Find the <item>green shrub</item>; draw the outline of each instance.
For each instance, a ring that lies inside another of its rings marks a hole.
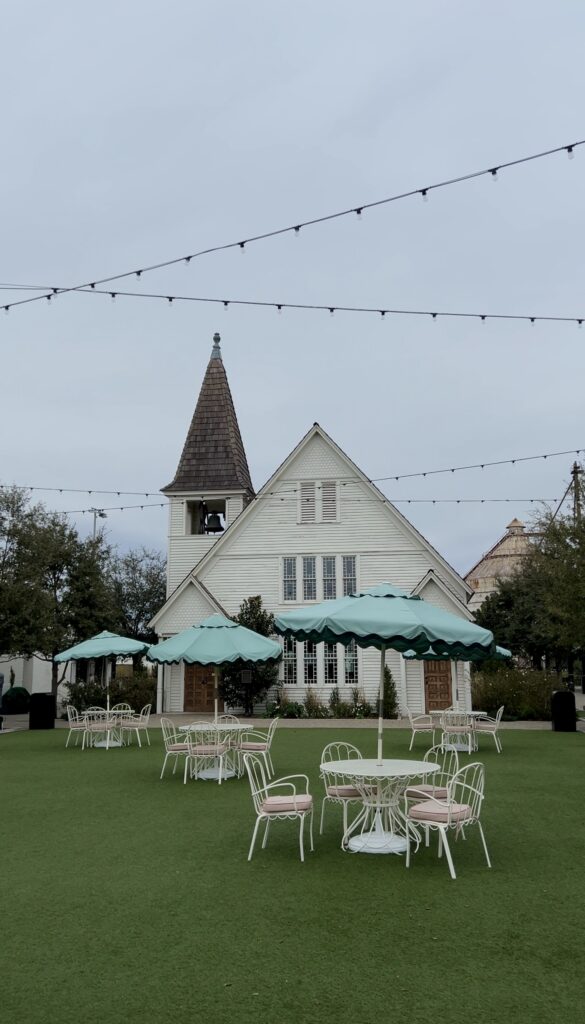
[[[508,720],[540,720],[549,721],[551,717],[550,701],[552,692],[562,687],[561,677],[555,674],[531,669],[519,669],[505,667],[494,673],[473,672],[471,685],[473,706],[491,715],[495,714],[500,706],[504,705],[503,719]]]
[[[24,714],[29,711],[30,695],[26,688],[17,686],[12,686],[3,694],[2,703],[2,712],[5,714]]]
[[[385,665],[384,674],[384,688],[383,711],[383,717],[386,719],[397,719],[399,716],[398,702],[395,683],[391,672],[389,668]]]
[[[304,704],[290,699],[287,692],[283,686],[278,686],[275,692],[275,699],[267,703],[265,713],[267,717],[298,718],[302,718],[306,717]]]
[[[328,710],[321,701],[312,687],[309,687],[306,692],[304,702],[305,715],[310,718],[326,718],[330,716]]]

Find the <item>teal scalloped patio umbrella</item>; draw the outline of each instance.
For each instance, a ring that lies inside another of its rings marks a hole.
[[[148,650],[149,644],[129,638],[107,631],[102,632],[56,655],[55,662],[61,663],[73,660],[85,660],[106,657],[128,657],[138,654],[143,654]],[[109,711],[110,696],[109,691],[109,681],[106,677],[107,699],[107,710]]]
[[[214,696],[215,720],[217,720],[218,706],[219,666],[237,662],[252,664],[260,662],[276,661],[283,655],[280,644],[247,628],[220,614],[214,614],[197,625],[190,627],[150,648],[146,655],[149,660],[159,663],[170,664],[180,663],[209,665],[214,667]]]
[[[388,648],[403,652],[412,650],[418,655],[423,655],[431,648],[437,658],[456,658],[472,660],[482,653],[486,656],[495,650],[494,638],[491,632],[441,609],[388,583],[383,583],[356,594],[296,609],[275,618],[275,628],[279,634],[303,641],[349,644],[353,639],[359,647],[375,647],[381,651],[378,727],[378,760],[382,759],[383,735],[383,704],[385,653]]]

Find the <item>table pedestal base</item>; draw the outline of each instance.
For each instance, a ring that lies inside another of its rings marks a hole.
[[[197,779],[219,781],[219,766],[211,766],[211,767],[203,769],[197,773]],[[232,778],[236,776],[236,771],[231,768],[226,768],[222,773],[222,781]]]
[[[373,832],[359,834],[349,839],[347,847],[350,851],[358,853],[383,854],[401,854],[405,852],[407,847],[406,840],[399,836],[391,832]]]
[[[122,741],[120,740],[110,740],[109,742],[105,740],[101,740],[92,744],[93,747],[98,748],[119,748],[123,746]]]

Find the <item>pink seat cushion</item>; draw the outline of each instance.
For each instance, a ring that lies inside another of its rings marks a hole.
[[[428,784],[423,784],[415,786],[408,787],[405,793],[406,797],[412,799],[427,800],[430,796],[440,800],[447,800],[448,791],[446,787],[438,787]]]
[[[495,729],[496,723],[492,723],[485,721],[477,721],[475,724],[476,731],[494,731]]]
[[[359,791],[356,787],[349,785],[344,785],[334,786],[327,786],[327,796],[335,798],[348,799],[360,799],[361,795]]]
[[[267,744],[264,742],[243,742],[239,744],[240,750],[255,751],[263,751],[267,749]]]
[[[305,812],[312,809],[312,796],[305,794],[297,794],[299,795],[271,796],[265,798],[262,805],[262,812],[267,814],[276,813],[286,813]]]
[[[441,823],[465,821],[471,814],[471,809],[468,805],[464,805],[453,803],[444,807],[440,807],[432,801],[425,801],[411,807],[408,813],[409,817],[415,820]]]
[[[227,752],[227,748],[224,744],[211,745],[207,745],[201,744],[190,748],[190,753],[196,756],[219,756]]]
[[[188,750],[188,745],[185,743],[174,743],[169,745],[168,750],[170,752],[180,752]]]

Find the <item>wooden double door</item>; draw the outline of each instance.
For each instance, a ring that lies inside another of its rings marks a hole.
[[[183,711],[188,712],[214,714],[214,672],[212,667],[185,664],[184,669],[184,698]],[[220,699],[219,708],[223,712],[223,703]]]
[[[426,713],[444,710],[452,705],[452,675],[451,662],[447,660],[433,660],[424,662],[424,674],[425,708]]]

